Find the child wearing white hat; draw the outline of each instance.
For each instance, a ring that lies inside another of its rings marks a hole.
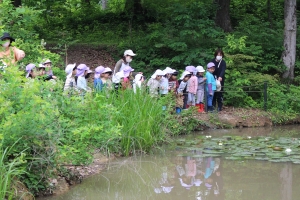
[[[65,70],[66,74],[67,74],[65,83],[64,88],[64,92],[69,94],[70,95],[73,90],[77,90],[75,78],[75,76],[77,72],[77,70],[76,63],[72,64],[69,64],[67,65]]]
[[[148,88],[149,88],[149,92],[150,96],[154,97],[158,97],[161,89],[161,85],[160,81],[165,74],[162,70],[158,69],[159,70],[156,70],[154,74],[151,77],[147,84]]]
[[[191,73],[191,77],[188,82],[187,88],[188,94],[188,102],[187,109],[190,106],[195,106],[196,102],[195,103],[196,99],[197,87],[198,87],[197,78],[195,75],[196,75],[196,68],[193,66],[187,66],[185,70]]]
[[[160,93],[162,96],[167,95],[170,89],[169,86],[169,80],[171,76],[176,70],[171,69],[170,67],[166,67],[165,71],[164,69],[163,71],[165,75],[161,78],[160,82],[161,84],[161,88]]]
[[[53,75],[52,67],[52,63],[50,59],[45,60],[42,64],[44,66],[46,70],[46,74],[48,75],[46,79],[47,80],[56,79],[57,77]]]
[[[137,91],[137,90],[142,89],[142,83],[144,82],[144,78],[142,74],[137,74],[135,77],[134,81],[133,82],[133,90],[135,94]]]
[[[191,77],[192,76],[190,72],[186,71],[184,71],[180,78],[178,82],[179,84],[179,86],[177,90],[176,104],[176,108],[180,108],[187,109],[188,96],[187,85],[188,87],[188,82]]]
[[[202,66],[198,66],[196,67],[197,73],[198,83],[196,99],[196,107],[198,107],[198,112],[204,112],[204,103],[203,105],[204,100],[205,88],[206,77],[204,77],[204,73],[205,71],[203,67]]]

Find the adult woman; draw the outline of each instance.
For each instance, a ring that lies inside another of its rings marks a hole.
[[[215,70],[213,73],[213,74],[217,81],[220,81],[221,85],[221,90],[215,92],[213,100],[213,106],[216,107],[216,101],[218,105],[218,111],[222,111],[223,103],[223,97],[225,77],[226,66],[226,62],[223,60],[224,54],[224,53],[221,49],[217,49],[214,54],[214,59],[210,60],[215,64]]]
[[[135,55],[136,57],[136,54],[131,50],[126,50],[124,53],[124,54],[123,58],[118,61],[115,66],[113,74],[114,75],[118,72],[123,71],[126,66],[127,68]]]
[[[4,33],[2,37],[0,39],[2,42],[2,48],[0,48],[0,60],[8,66],[9,66],[22,59],[25,57],[25,52],[15,47],[12,47],[11,44],[15,39],[11,37],[9,33]]]

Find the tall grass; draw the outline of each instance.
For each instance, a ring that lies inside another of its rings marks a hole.
[[[118,95],[114,94],[110,94],[108,98],[98,98],[104,103],[108,103],[112,105],[116,108],[116,113],[113,114],[113,121],[122,127],[120,137],[119,135],[120,149],[124,155],[129,155],[136,151],[143,151],[147,152],[156,144],[163,141],[165,139],[166,133],[164,124],[166,124],[165,122],[168,111],[162,109],[163,105],[168,105],[168,97],[159,99],[151,97],[147,92],[143,90],[138,90],[136,94],[131,90],[125,90],[123,91],[119,91]]]
[[[21,163],[20,159],[18,158],[8,161],[7,160],[9,150],[7,147],[4,151],[1,147],[0,150],[0,156],[1,154],[0,161],[0,199],[6,199],[10,200],[13,199],[16,193],[14,187],[13,188],[14,182],[20,175],[24,173],[24,172],[19,166]]]

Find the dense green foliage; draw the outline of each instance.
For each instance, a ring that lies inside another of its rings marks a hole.
[[[103,94],[87,94],[84,98],[80,96],[74,96],[70,97],[62,95],[62,82],[44,82],[36,79],[26,80],[16,67],[9,67],[0,81],[2,87],[0,89],[1,95],[0,100],[1,104],[0,117],[1,121],[0,136],[3,148],[14,146],[6,156],[14,158],[19,152],[23,152],[25,161],[21,166],[25,168],[28,173],[21,176],[21,180],[34,192],[47,190],[47,178],[58,174],[57,167],[63,164],[86,164],[92,161],[92,156],[95,149],[99,149],[107,153],[120,153],[125,156],[137,152],[148,152],[159,143],[163,142],[166,138],[165,123],[167,112],[162,110],[162,106],[167,104],[168,98],[156,100],[142,92],[135,94],[130,90],[120,91],[117,98],[114,93],[107,96]],[[18,139],[22,141],[14,145]]]
[[[51,2],[41,1],[37,6],[34,2],[24,0],[23,5],[34,6],[35,10],[42,12],[42,18],[33,27],[31,24],[32,31],[36,30],[41,36],[61,46],[65,43],[71,43],[76,40],[82,43],[107,44],[117,45],[121,52],[126,48],[131,48],[137,51],[139,56],[135,60],[134,67],[149,74],[157,68],[169,66],[179,69],[188,64],[205,65],[212,57],[213,51],[218,47],[222,47],[226,54],[226,59],[228,67],[226,84],[241,92],[227,93],[226,105],[261,107],[261,94],[251,95],[243,90],[242,86],[248,86],[255,82],[271,81],[273,87],[270,91],[270,96],[274,96],[274,92],[285,94],[279,78],[284,69],[281,58],[283,39],[283,0],[271,1],[271,20],[268,15],[265,1],[241,1],[235,0],[231,2],[231,16],[234,27],[234,33],[226,34],[216,27],[213,20],[217,6],[209,1],[204,1],[196,3],[192,1],[179,2],[174,0],[164,1],[141,1],[143,14],[135,12],[130,8],[125,9],[125,1],[110,1],[108,9],[103,11],[97,1],[90,1],[92,5],[86,5],[80,1],[67,1],[66,5],[59,1]],[[299,64],[297,60],[295,75],[299,74]],[[300,82],[296,76],[295,83]],[[297,106],[289,109],[296,110]],[[259,88],[250,88],[251,91]],[[281,98],[275,100],[282,102]],[[265,73],[271,77],[265,77]]]
[[[26,52],[26,57],[14,67],[9,68],[0,78],[0,138],[2,142],[2,149],[15,145],[6,155],[12,160],[18,157],[20,152],[24,153],[22,159],[27,162],[20,163],[20,168],[25,168],[28,173],[22,175],[21,179],[33,193],[47,189],[47,178],[60,173],[55,170],[62,164],[70,163],[77,164],[90,162],[93,149],[101,149],[108,153],[119,152],[125,156],[137,151],[148,151],[167,138],[167,133],[176,134],[192,131],[192,127],[180,127],[175,118],[170,117],[169,111],[162,112],[162,104],[171,108],[169,97],[155,101],[143,93],[134,94],[130,91],[124,91],[117,99],[114,95],[92,94],[81,97],[67,97],[62,95],[62,87],[65,75],[62,70],[65,64],[59,55],[45,49],[45,42],[52,43],[63,51],[65,47],[75,43],[102,44],[116,46],[121,55],[124,49],[133,49],[138,55],[132,64],[135,69],[150,74],[158,68],[169,66],[181,70],[187,65],[206,65],[213,57],[214,50],[220,46],[224,51],[227,64],[225,88],[225,105],[258,108],[264,108],[263,91],[264,82],[268,81],[268,109],[282,120],[299,112],[300,108],[300,93],[298,88],[300,68],[299,55],[298,53],[295,70],[295,81],[286,83],[280,78],[284,68],[281,59],[283,40],[283,0],[271,0],[271,19],[267,12],[265,0],[251,1],[231,0],[231,18],[234,32],[226,33],[215,25],[214,19],[218,6],[210,0],[201,1],[157,0],[109,0],[108,7],[105,11],[96,0],[91,0],[89,5],[81,0],[54,1],[38,0],[22,0],[22,7],[14,8],[10,0],[3,0],[0,6],[0,32],[10,32],[17,39],[14,45]],[[24,67],[29,63],[37,64],[46,58],[51,59],[55,67],[54,72],[60,78],[55,85],[51,82],[29,81],[24,78]],[[183,114],[182,123],[186,123],[188,114]],[[23,141],[15,144],[18,139]],[[199,125],[198,121],[192,123]],[[298,42],[300,37],[298,30]],[[118,55],[112,55],[117,59]]]
[[[270,98],[269,107],[272,111],[296,112],[299,108],[295,104],[287,105],[282,97],[293,98],[294,94],[287,92],[286,87],[291,88],[295,86],[286,86],[280,78],[285,69],[281,59],[283,48],[283,33],[284,23],[283,18],[284,0],[271,1],[268,7],[266,0],[252,1],[231,0],[230,13],[233,29],[233,33],[225,33],[215,25],[214,20],[218,6],[210,1],[187,1],[169,0],[165,1],[155,0],[129,0],[119,1],[109,0],[105,11],[98,1],[92,0],[88,2],[79,0],[57,1],[37,1],[23,0],[23,9],[29,9],[28,13],[29,17],[22,20],[29,20],[28,31],[32,33],[38,33],[40,37],[63,48],[63,44],[83,43],[113,45],[117,47],[121,55],[124,49],[132,49],[139,54],[131,65],[138,70],[150,74],[158,68],[164,68],[168,66],[178,69],[182,69],[187,65],[206,65],[213,57],[213,51],[220,46],[226,54],[225,59],[227,63],[226,85],[227,89],[225,101],[227,105],[263,108],[262,92],[251,93],[246,91],[262,91],[264,81],[270,81],[269,94]],[[300,66],[299,55],[297,55],[295,70],[295,77],[294,84],[298,85],[300,81],[298,77]],[[29,14],[35,11],[35,17]],[[10,32],[16,29],[10,26]],[[274,108],[274,101],[279,102]],[[25,33],[21,38],[28,37]],[[112,55],[117,59],[119,55]]]

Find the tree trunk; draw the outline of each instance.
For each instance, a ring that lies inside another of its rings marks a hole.
[[[130,15],[135,16],[140,15],[138,14],[143,14],[143,12],[142,1],[140,0],[126,0],[125,7],[125,11],[129,13]]]
[[[294,79],[294,72],[296,53],[296,36],[297,26],[296,5],[296,0],[285,0],[284,15],[285,28],[284,29],[284,50],[282,56],[283,62],[286,67],[286,70],[283,75],[283,78],[287,78],[291,80]]]
[[[232,30],[231,22],[230,17],[230,0],[215,0],[215,4],[216,2],[218,5],[218,9],[216,14],[215,23],[226,32],[231,32]]]
[[[104,10],[108,9],[107,8],[107,1],[109,0],[101,0],[102,8]]]
[[[16,7],[20,7],[22,4],[21,0],[13,0],[12,2],[15,8]]]
[[[270,27],[272,30],[273,26],[272,13],[271,9],[271,5],[270,1],[272,0],[267,0],[267,8],[268,20],[270,24]]]

